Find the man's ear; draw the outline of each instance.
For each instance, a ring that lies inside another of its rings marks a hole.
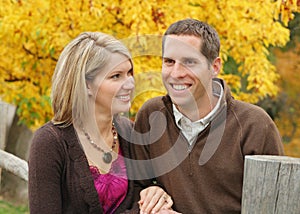
[[[217,76],[220,72],[222,64],[221,59],[222,58],[218,57],[213,61],[212,66],[212,74],[213,78],[217,77]]]

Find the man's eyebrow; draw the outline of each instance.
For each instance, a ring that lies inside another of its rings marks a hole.
[[[201,61],[196,57],[183,57],[179,59],[181,60],[179,61],[190,60]],[[164,56],[161,58],[166,59],[173,59],[177,57],[172,57]]]
[[[182,56],[181,61],[189,60],[200,61],[197,57],[183,57]]]

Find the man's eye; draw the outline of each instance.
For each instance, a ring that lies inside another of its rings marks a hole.
[[[185,65],[190,65],[188,66],[193,65],[197,63],[196,60],[192,59],[187,59],[183,61],[184,66]]]
[[[163,61],[164,64],[168,66],[172,65],[176,62],[173,60],[168,58],[164,58]]]

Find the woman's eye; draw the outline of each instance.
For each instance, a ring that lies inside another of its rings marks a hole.
[[[110,77],[113,79],[118,79],[120,76],[120,74],[116,74]]]
[[[133,69],[130,69],[127,74],[127,76],[133,76]]]
[[[170,66],[174,64],[176,62],[173,60],[168,58],[164,58],[163,61],[164,64],[168,66]]]

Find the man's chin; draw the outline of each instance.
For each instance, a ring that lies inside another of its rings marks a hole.
[[[171,95],[171,99],[174,104],[178,106],[183,106],[187,105],[188,101],[185,97],[172,97]]]
[[[188,96],[180,97],[172,96],[170,95],[172,102],[177,106],[179,106],[183,108],[190,108],[195,105],[195,101],[193,97],[186,97]]]

